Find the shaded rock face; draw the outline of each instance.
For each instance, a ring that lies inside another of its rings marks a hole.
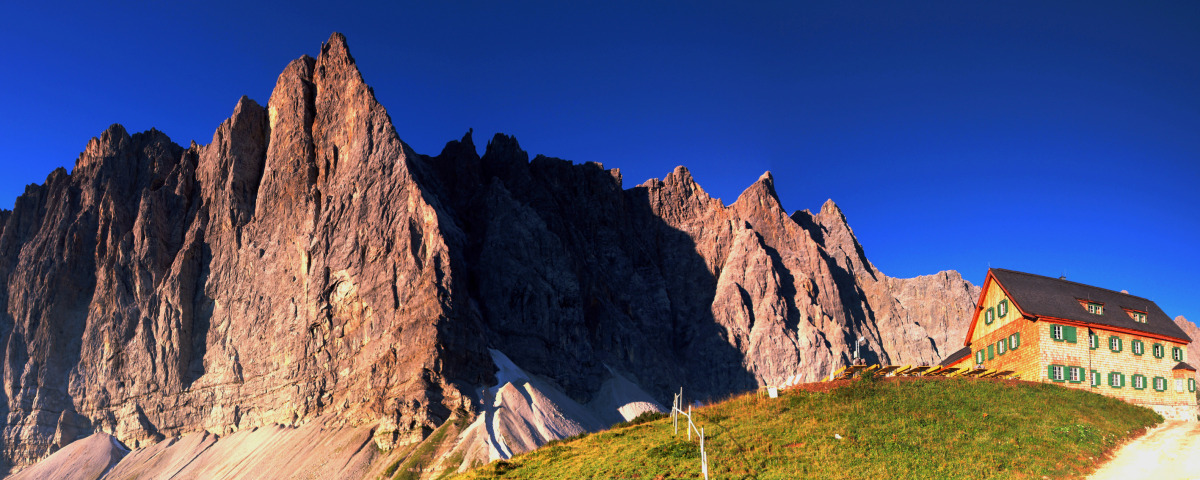
[[[500,348],[524,369],[550,381],[579,403],[589,403],[615,374],[638,385],[664,405],[681,385],[692,398],[714,398],[795,376],[813,380],[848,362],[858,337],[869,361],[931,363],[959,348],[978,290],[952,271],[911,279],[887,278],[870,264],[837,205],[786,215],[767,173],[729,206],[708,196],[682,166],[667,176],[625,190],[618,170],[539,156],[531,161],[513,138],[497,134],[479,157],[470,132],[434,157],[415,154],[397,137],[388,114],[365,84],[341,34],[334,34],[315,58],[301,57],[285,67],[265,108],[244,96],[207,145],[182,148],[157,130],[131,135],[115,124],[88,144],[70,175],[61,168],[17,199],[13,211],[0,211],[0,344],[3,378],[0,472],[18,469],[94,432],[107,432],[132,448],[202,429],[219,434],[269,424],[299,425],[319,416],[329,425],[372,426],[375,445],[387,449],[419,440],[457,411],[476,412],[479,388],[496,383],[489,347]]]

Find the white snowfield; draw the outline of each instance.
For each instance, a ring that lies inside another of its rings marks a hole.
[[[482,388],[477,392],[483,400],[479,417],[460,435],[458,447],[451,453],[462,452],[464,461],[459,471],[469,468],[474,463],[485,463],[532,450],[550,441],[606,428],[615,423],[632,419],[646,411],[667,411],[637,385],[609,368],[610,376],[589,404],[583,405],[573,400],[551,381],[525,372],[500,351],[490,348],[491,355],[498,370],[496,386]]]

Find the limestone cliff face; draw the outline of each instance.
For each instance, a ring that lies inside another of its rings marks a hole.
[[[131,135],[116,124],[88,143],[71,174],[61,168],[17,199],[13,211],[0,211],[0,351],[3,373],[0,472],[21,468],[92,432],[107,432],[132,448],[201,429],[219,434],[269,424],[299,425],[321,416],[325,425],[372,428],[374,443],[385,450],[420,439],[453,416],[477,412],[479,388],[495,384],[493,347],[531,374],[544,378],[583,405],[616,375],[638,385],[664,405],[681,385],[696,398],[717,397],[798,375],[812,381],[847,361],[859,336],[871,361],[934,363],[959,347],[978,290],[952,271],[910,279],[887,278],[869,262],[838,207],[829,201],[817,212],[784,213],[767,173],[729,206],[708,196],[684,168],[625,190],[619,171],[539,156],[530,161],[513,138],[497,134],[479,157],[470,132],[434,157],[416,154],[398,138],[388,114],[364,82],[341,34],[333,35],[315,58],[301,57],[285,67],[265,108],[244,96],[207,145],[178,146],[157,130]]]

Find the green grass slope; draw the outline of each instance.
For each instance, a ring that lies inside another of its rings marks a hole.
[[[1029,382],[951,378],[947,379],[887,379],[818,384],[784,392],[776,399],[750,394],[695,410],[694,418],[705,430],[711,478],[933,479],[1044,478],[1076,478],[1092,471],[1108,450],[1141,430],[1163,421],[1153,411],[1091,392]],[[626,478],[632,479],[699,478],[699,445],[682,434],[674,436],[669,418],[554,443],[507,461],[495,462],[454,478],[472,479],[507,478],[523,479]]]

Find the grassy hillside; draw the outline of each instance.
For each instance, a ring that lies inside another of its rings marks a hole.
[[[788,390],[775,400],[750,394],[694,411],[696,420],[705,430],[711,478],[798,478],[913,479],[1060,478],[1079,477],[1091,471],[1105,452],[1126,438],[1163,420],[1152,411],[1090,392],[1028,382],[950,378],[868,380],[808,386],[809,390]],[[495,462],[455,478],[472,479],[499,478],[697,478],[699,474],[699,446],[682,435],[673,437],[670,418],[614,429],[551,445],[504,462]]]

